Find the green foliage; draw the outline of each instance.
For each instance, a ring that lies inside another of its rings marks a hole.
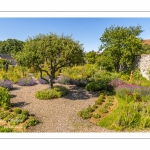
[[[91,51],[89,52],[85,55],[85,56],[87,63],[91,64],[95,64],[96,63],[96,59],[97,55],[96,52],[92,51]]]
[[[8,72],[7,73],[4,71],[0,71],[0,79],[3,80],[9,80],[14,82],[12,83],[17,83],[19,79],[23,77],[23,75],[20,69],[18,68],[20,67],[14,67],[16,68],[11,67],[13,68],[10,67]]]
[[[75,66],[70,68],[68,67],[69,68],[64,68],[62,71],[63,75],[64,75],[70,78],[70,79],[77,80],[85,79],[87,80],[93,76],[94,74],[95,73],[96,73],[98,68],[97,67],[96,65],[90,64],[86,64],[83,66]]]
[[[15,114],[21,114],[22,113],[22,109],[18,108],[15,108],[14,111]]]
[[[99,81],[91,82],[86,85],[85,89],[88,91],[94,91],[92,92],[97,91],[98,91],[102,90],[107,89],[107,84],[109,84],[102,80]]]
[[[7,128],[3,126],[0,126],[0,132],[13,132],[13,129],[11,128]]]
[[[11,114],[8,112],[1,111],[0,114],[0,119],[3,119],[9,115]]]
[[[130,106],[125,106],[125,107],[121,109],[124,111],[122,111],[120,116],[118,120],[118,125],[122,127],[123,128],[128,128],[126,127],[134,128],[140,125],[141,117],[140,111],[139,113],[137,110]]]
[[[92,107],[90,106],[87,107],[89,108],[85,109],[89,112],[93,112],[94,111]]]
[[[94,109],[98,108],[99,107],[95,104],[91,107]]]
[[[6,41],[2,41],[0,44],[0,53],[8,54],[12,54],[14,56],[17,52],[22,51],[24,42],[16,39],[7,39]]]
[[[83,111],[79,111],[78,114],[80,116],[84,119],[88,119],[92,117],[91,111],[90,113],[88,110],[81,110]]]
[[[100,114],[99,114],[95,112],[92,114],[92,117],[96,118],[96,119],[101,117]]]
[[[9,63],[6,59],[0,59],[0,70],[3,70],[4,69],[4,65],[6,62]]]
[[[26,110],[22,110],[21,114],[28,116],[29,116],[29,112]]]
[[[99,111],[99,112],[103,113],[107,113],[109,111],[104,107],[103,106],[98,109]]]
[[[104,98],[104,94],[100,94],[100,95],[96,101],[95,100],[95,105],[100,105],[105,101]]]
[[[100,50],[104,50],[102,54],[101,61],[101,66],[104,66],[107,70],[109,67],[109,70],[114,70],[117,72],[121,70],[127,71],[132,69],[131,68],[131,67],[137,55],[140,55],[142,52],[142,41],[139,37],[140,33],[144,31],[141,30],[141,26],[137,25],[139,26],[133,27],[135,26],[125,27],[116,26],[111,26],[108,28],[106,28],[103,34],[100,39],[100,40],[102,44],[100,47]]]
[[[11,103],[10,102],[10,96],[8,91],[9,90],[2,87],[0,87],[0,106],[2,107],[6,107],[4,106],[9,107]]]
[[[37,125],[39,122],[38,120],[33,117],[30,117],[26,122],[24,126],[26,129],[28,127]]]
[[[4,121],[9,122],[12,118],[16,117],[16,114],[12,114],[12,113],[8,115],[4,118]]]
[[[17,116],[11,119],[10,124],[11,125],[13,125],[14,126],[19,124],[25,122],[26,119],[27,121],[28,117],[28,116],[24,114],[17,114]]]
[[[68,90],[64,87],[62,86],[56,86],[52,89],[48,89],[50,88],[39,91],[37,91],[35,95],[36,98],[41,99],[47,100],[48,99],[59,98],[66,95]]]
[[[19,52],[15,57],[18,63],[22,66],[29,67],[27,68],[34,67],[41,73],[41,77],[43,72],[45,72],[50,78],[50,87],[53,88],[53,79],[55,79],[55,73],[59,70],[64,67],[76,65],[84,63],[83,62],[84,54],[82,44],[79,43],[79,41],[75,41],[69,36],[60,35],[62,36],[52,33],[48,34],[40,34],[32,38],[28,38],[25,43],[23,50],[24,51]],[[44,63],[45,64],[49,67],[48,71],[43,68]]]

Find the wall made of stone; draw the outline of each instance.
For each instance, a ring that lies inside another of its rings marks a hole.
[[[144,77],[148,80],[150,80],[149,72],[150,68],[150,54],[142,54],[140,60],[139,58],[138,66],[143,77]]]

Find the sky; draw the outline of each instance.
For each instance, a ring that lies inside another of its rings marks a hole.
[[[25,41],[28,37],[32,37],[38,35],[39,33],[46,34],[52,32],[57,34],[60,35],[63,33],[65,35],[72,35],[72,38],[76,41],[80,41],[81,44],[83,44],[84,51],[88,52],[93,50],[97,52],[101,44],[100,40],[99,40],[107,27],[108,29],[111,25],[118,26],[123,26],[125,27],[141,25],[143,32],[139,36],[143,39],[150,39],[150,18],[117,18],[86,18],[88,17],[82,18],[40,18],[36,17],[34,18],[0,18],[0,41],[3,41],[9,39],[7,38],[13,39],[17,39],[23,41]]]

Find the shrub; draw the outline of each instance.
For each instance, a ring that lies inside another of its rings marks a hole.
[[[102,90],[101,86],[99,82],[90,82],[92,83],[88,83],[85,88],[87,91],[97,91]]]
[[[92,114],[92,117],[96,118],[96,119],[101,117],[100,114],[99,114],[95,112]]]
[[[93,76],[93,75],[97,70],[97,66],[92,64],[86,64],[83,66],[75,66],[70,68],[70,67],[63,68],[62,71],[63,75],[70,78],[70,79],[75,80],[87,80]]]
[[[25,129],[27,127],[34,126],[40,122],[33,117],[31,117],[26,121],[25,125]]]
[[[0,112],[0,119],[4,119],[6,117],[11,113],[7,112],[2,112],[4,111]]]
[[[140,112],[137,111],[136,107],[126,106],[123,108],[122,107],[122,112],[120,114],[118,121],[118,125],[122,127],[123,128],[128,128],[126,127],[133,128],[134,128],[140,125],[141,119],[142,116],[141,116]]]
[[[21,114],[28,116],[29,116],[29,112],[26,110],[22,110]]]
[[[95,105],[101,105],[103,101],[104,102],[105,101],[104,98],[104,94],[100,94],[100,95],[96,101],[95,100]]]
[[[109,111],[104,107],[102,107],[98,109],[99,111],[99,112],[103,113],[107,113]]]
[[[79,111],[78,114],[80,116],[85,119],[91,118],[92,116],[92,114],[86,110],[81,110],[83,111]]]
[[[0,132],[13,132],[13,129],[11,128],[7,128],[3,126],[0,126]]]
[[[35,95],[36,98],[41,99],[47,100],[48,99],[59,98],[65,95],[66,95],[68,90],[66,88],[62,86],[56,86],[52,89],[47,88],[49,89],[40,90],[42,91],[37,91]]]
[[[91,107],[94,109],[98,108],[99,107],[95,104]]]
[[[36,84],[37,84],[35,80],[31,78],[22,78],[24,79],[20,79],[17,84],[20,86],[32,86]]]
[[[15,108],[14,111],[15,114],[21,114],[22,112],[23,111],[19,108]]]
[[[111,85],[115,88],[118,88],[116,87],[121,86],[127,84],[122,80],[117,79],[113,80],[108,84]]]
[[[106,106],[112,106],[113,104],[114,103],[109,102],[104,105]]]
[[[12,114],[7,115],[4,119],[4,121],[9,122],[10,122],[12,118],[16,117],[16,115],[11,113]]]
[[[92,107],[90,105],[86,110],[89,112],[93,112],[94,111]]]
[[[3,107],[7,106],[8,107],[11,105],[10,100],[10,96],[8,92],[8,89],[6,89],[2,87],[0,87],[0,106]]]
[[[27,116],[23,114],[18,114],[15,118],[11,119],[10,124],[11,125],[17,125],[24,122],[24,121],[28,119],[28,116]]]
[[[13,89],[13,82],[9,80],[0,80],[0,86],[8,89],[9,90]]]

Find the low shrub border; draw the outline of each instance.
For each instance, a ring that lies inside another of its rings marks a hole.
[[[35,97],[42,100],[46,100],[55,98],[59,98],[65,96],[68,92],[68,91],[65,87],[61,86],[54,86],[54,88],[52,89],[49,88],[39,91],[36,92]]]

